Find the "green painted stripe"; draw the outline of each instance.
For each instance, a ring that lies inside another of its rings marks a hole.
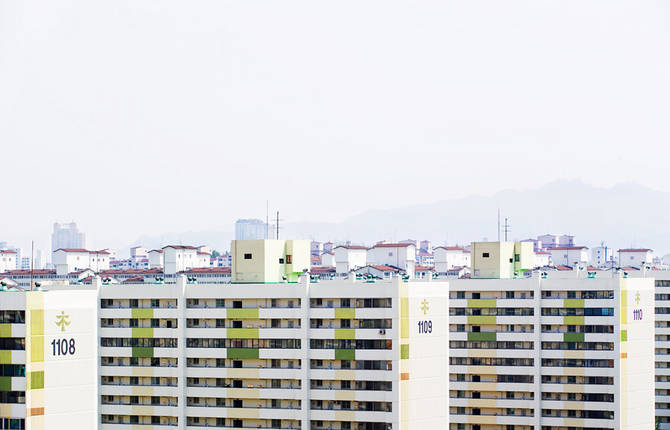
[[[11,324],[7,323],[8,324],[0,324],[0,338],[5,338],[12,337],[12,335]]]
[[[12,364],[12,352],[8,350],[0,350],[0,364]]]
[[[407,297],[402,297],[400,300],[400,308],[401,318],[408,318],[409,316],[409,301]]]
[[[563,319],[563,324],[566,325],[584,325],[584,316],[564,316]]]
[[[132,347],[132,357],[147,358],[153,358],[154,356],[154,351],[152,347]]]
[[[408,339],[409,337],[410,330],[409,329],[409,319],[407,318],[401,318],[401,335],[400,337],[404,339]]]
[[[584,299],[564,299],[563,307],[566,308],[584,308]]]
[[[135,338],[153,338],[154,336],[154,329],[152,328],[132,328],[132,337]]]
[[[226,338],[253,339],[259,339],[259,328],[228,328]]]
[[[584,342],[584,333],[564,333],[564,334],[563,338],[564,342]]]
[[[132,318],[137,319],[150,319],[154,317],[154,309],[133,309],[132,308],[131,313]]]
[[[355,308],[335,308],[334,311],[334,318],[337,319],[355,319]]]
[[[0,391],[11,391],[11,377],[6,376],[8,377],[2,376],[4,377],[0,377]]]
[[[355,350],[351,349],[336,349],[335,352],[335,360],[355,360]]]
[[[467,336],[468,341],[496,341],[496,333],[494,332],[469,332],[468,331]]]
[[[468,324],[483,325],[495,325],[496,323],[496,316],[468,316],[467,321]]]
[[[335,329],[335,339],[355,339],[355,329],[347,328],[349,329],[345,328],[344,329],[340,328],[341,329]]]
[[[44,371],[34,371],[36,372],[31,372],[26,376],[28,377],[27,384],[28,389],[32,390],[43,389],[44,387]]]
[[[498,305],[496,299],[468,299],[467,304],[468,302],[468,307],[475,308],[494,308]]]
[[[228,348],[226,353],[228,359],[250,359],[259,358],[259,349],[249,348]]]
[[[400,347],[400,359],[409,359],[409,344],[401,344]]]
[[[226,318],[233,319],[259,319],[259,308],[255,308],[245,309],[241,308],[226,309]]]
[[[620,333],[620,338],[622,342],[628,341],[627,340],[627,330],[621,330]]]

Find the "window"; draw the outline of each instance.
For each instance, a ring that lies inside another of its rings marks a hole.
[[[244,255],[244,259],[247,260],[253,259],[252,258],[252,254],[250,253],[245,253]]]
[[[487,252],[486,252],[482,254],[482,257],[485,258],[489,258],[490,256],[491,255]]]

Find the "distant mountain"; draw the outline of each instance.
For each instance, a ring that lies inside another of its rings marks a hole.
[[[287,224],[283,232],[284,237],[315,238],[322,240],[349,240],[371,244],[378,240],[430,239],[435,243],[468,243],[473,240],[497,240],[497,212],[500,207],[503,217],[509,217],[511,228],[510,239],[524,239],[546,233],[575,234],[578,243],[593,246],[603,241],[609,246],[616,247],[638,246],[653,248],[656,254],[662,255],[670,251],[670,194],[632,183],[622,183],[609,188],[600,188],[577,181],[556,181],[535,189],[522,191],[504,190],[489,197],[475,196],[387,210],[370,210],[338,224],[312,223]]]
[[[509,240],[531,238],[545,233],[574,234],[579,244],[594,246],[604,241],[607,245],[615,248],[632,246],[652,248],[658,256],[670,252],[670,194],[632,183],[622,183],[609,188],[601,188],[575,181],[555,181],[532,190],[504,190],[492,196],[474,196],[386,210],[371,210],[352,217],[341,223],[302,222],[285,224],[280,235],[287,238],[339,241],[350,240],[355,243],[372,244],[379,240],[396,241],[407,239],[430,239],[436,244],[466,244],[474,240],[497,240],[497,212],[500,207],[503,217],[509,217],[511,228]],[[137,242],[151,249],[169,244],[207,244],[218,250],[228,250],[234,234],[226,232],[190,232],[140,237]]]

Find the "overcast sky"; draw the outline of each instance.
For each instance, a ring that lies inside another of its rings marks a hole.
[[[31,237],[46,247],[52,222],[77,220],[94,247],[130,242],[143,233],[214,230],[231,231],[235,218],[265,216],[265,199],[288,221],[338,221],[367,209],[395,207],[511,188],[530,188],[560,178],[577,178],[599,186],[630,180],[668,192],[670,96],[670,8],[665,1],[312,1],[0,1],[0,131],[2,200],[0,238],[25,247]]]

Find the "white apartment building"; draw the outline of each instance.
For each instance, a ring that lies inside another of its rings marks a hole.
[[[550,265],[551,263],[551,253],[547,251],[535,251],[534,254],[534,267],[545,267]]]
[[[86,269],[90,269],[95,272],[99,272],[110,268],[110,256],[109,252],[105,250],[95,251],[91,251],[84,249],[61,248],[54,251],[52,257],[52,261],[56,269],[56,275],[63,276],[73,272]]]
[[[16,373],[0,383],[0,425],[35,429],[80,428],[157,430],[167,428],[195,430],[207,427],[228,428],[368,430],[419,430],[445,428],[448,424],[448,285],[438,282],[357,282],[355,278],[311,284],[307,275],[294,282],[275,284],[260,283],[224,286],[190,282],[182,275],[175,284],[126,284],[104,285],[97,277],[91,290],[14,293],[17,300],[0,300],[0,316],[9,322],[8,340],[1,344],[0,356],[10,359],[5,371]],[[258,272],[275,273],[280,266],[236,275],[245,279]],[[258,249],[258,244],[236,243],[232,249]],[[244,272],[236,251],[233,271]],[[309,260],[309,243],[305,244],[305,256],[295,255],[298,260]],[[257,260],[258,264],[279,265],[275,259]]]
[[[388,265],[397,267],[405,271],[409,276],[413,276],[416,259],[416,246],[412,243],[379,243],[367,250],[367,263],[375,265]]]
[[[17,255],[16,251],[10,250],[0,250],[0,273],[9,271],[10,270],[15,270],[17,266]]]
[[[342,245],[334,248],[333,253],[334,253],[335,261],[336,273],[341,274],[346,274],[356,269],[367,265],[367,247],[350,245],[342,246]]]
[[[336,265],[335,253],[333,252],[329,252],[331,253],[325,253],[321,254],[321,266],[324,267],[335,267]]]
[[[161,270],[164,266],[163,259],[163,249],[155,249],[148,252],[149,264],[149,269],[155,269],[160,268]]]
[[[602,245],[592,248],[591,253],[591,258],[590,262],[594,267],[601,268],[611,268],[613,265],[614,256],[614,252],[612,248],[608,247],[603,244]]]
[[[538,245],[543,249],[549,249],[557,247],[575,247],[575,236],[571,235],[560,235],[546,234],[537,237]]]
[[[551,254],[551,261],[554,266],[565,266],[574,267],[580,265],[587,265],[589,260],[588,255],[588,248],[584,246],[559,246],[548,249]]]
[[[200,260],[198,257],[198,251],[197,247],[180,245],[170,245],[162,248],[162,254],[165,274],[172,274],[193,268],[200,267]],[[209,261],[207,265],[209,267]]]
[[[470,252],[463,248],[458,246],[440,246],[433,249],[435,273],[445,274],[450,270],[459,267],[470,267]]]
[[[652,334],[653,279],[625,279],[621,275],[591,278],[584,270],[566,275],[562,272],[550,272],[548,277],[536,275],[532,278],[511,280],[491,279],[450,280],[450,393],[450,428],[471,430],[516,429],[568,430],[575,429],[654,429],[654,350]]]
[[[653,258],[652,254],[653,250],[645,248],[627,248],[617,250],[619,266],[624,267],[631,267],[642,268],[646,265],[651,265]]]

